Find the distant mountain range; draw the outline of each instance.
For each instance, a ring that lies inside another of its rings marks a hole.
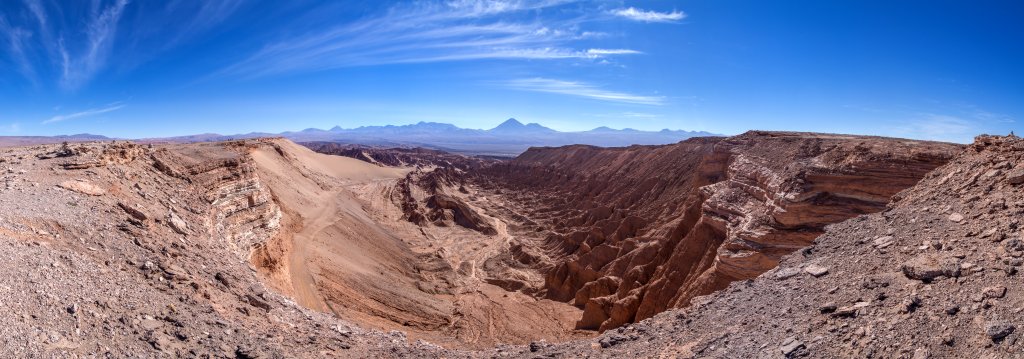
[[[210,134],[169,138],[161,140],[177,142],[209,141],[274,136],[282,136],[297,142],[330,142],[378,146],[407,147],[423,147],[461,153],[497,155],[516,155],[533,146],[559,146],[573,144],[586,144],[605,147],[627,146],[635,144],[649,145],[675,143],[692,137],[709,136],[721,136],[707,132],[675,130],[647,131],[628,129],[617,130],[606,127],[599,127],[588,131],[560,132],[536,123],[524,124],[515,119],[510,119],[493,128],[486,130],[461,128],[447,123],[423,122],[407,125],[368,126],[346,129],[336,126],[327,130],[312,128],[275,134],[271,133],[254,133],[225,136]]]
[[[675,130],[643,131],[628,128],[620,130],[602,127],[587,131],[560,132],[536,123],[524,124],[515,119],[510,119],[493,128],[486,130],[461,128],[450,124],[431,122],[421,122],[409,125],[365,126],[349,129],[336,126],[327,130],[313,128],[279,133],[254,133],[231,135],[207,134],[162,138],[141,139],[146,142],[200,142],[263,137],[284,137],[296,142],[330,142],[376,146],[403,147],[422,147],[469,154],[506,155],[517,155],[530,147],[541,146],[559,146],[573,144],[585,144],[606,147],[628,146],[633,144],[648,145],[675,143],[692,137],[709,136],[721,136],[707,132]],[[108,139],[102,136],[86,135],[64,136],[62,140],[73,141]]]
[[[111,138],[105,136],[89,134],[76,134],[72,135],[42,136],[0,136],[0,146],[25,146],[43,144],[66,142],[84,142],[110,140]]]

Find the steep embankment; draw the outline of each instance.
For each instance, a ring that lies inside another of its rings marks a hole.
[[[404,176],[405,170],[377,166],[350,158],[317,154],[283,139],[268,146],[256,147],[250,153],[260,178],[273,194],[275,202],[283,208],[285,230],[254,256],[255,262],[265,269],[269,278],[276,279],[277,287],[290,294],[302,305],[322,311],[330,311],[342,317],[376,327],[393,327],[394,322],[416,327],[435,328],[447,325],[450,305],[418,289],[418,257],[403,242],[371,219],[349,186],[380,181],[394,181]]]
[[[510,201],[550,231],[541,245],[556,256],[556,264],[548,271],[544,288],[548,298],[571,302],[585,310],[576,327],[606,330],[649,317],[666,309],[686,306],[692,298],[722,289],[733,281],[751,278],[774,267],[782,256],[807,245],[828,225],[862,214],[882,210],[889,197],[919,180],[925,173],[945,163],[960,147],[950,144],[870,137],[798,133],[750,132],[736,137],[691,139],[675,145],[602,149],[588,146],[531,149],[510,163],[490,167],[481,181],[506,194]]]
[[[464,194],[437,181],[437,174],[454,170],[449,168],[436,173],[430,168],[410,173],[411,168],[384,167],[351,158],[319,154],[285,140],[277,140],[252,148],[249,153],[261,183],[269,189],[283,213],[282,228],[278,235],[254,252],[253,261],[276,288],[292,296],[302,305],[319,310],[332,312],[343,318],[377,329],[401,329],[414,338],[455,347],[481,348],[501,343],[526,342],[536,338],[567,339],[576,337],[571,322],[579,310],[563,303],[537,299],[521,293],[509,293],[478,278],[475,270],[480,256],[502,247],[507,235],[500,220],[481,214],[463,199]],[[430,223],[432,227],[418,227]]]
[[[247,262],[251,250],[262,246],[280,230],[281,213],[248,152],[273,147],[272,143],[257,140],[208,144],[145,146],[122,142],[5,148],[0,154],[0,253],[0,357],[242,357],[377,357],[414,350],[419,353],[433,352],[433,346],[409,345],[400,337],[364,331],[336,317],[308,310],[267,288]]]
[[[535,354],[572,356],[585,354],[603,357],[882,357],[927,358],[967,357],[996,358],[1021,356],[1021,329],[1024,324],[1024,291],[1019,272],[1024,256],[1020,219],[1024,204],[1024,141],[1016,137],[981,136],[948,164],[928,174],[918,185],[897,194],[884,212],[860,216],[828,227],[808,249],[784,257],[779,267],[752,280],[733,283],[727,289],[697,300],[689,309],[669,312],[621,330],[611,331],[593,341],[605,348],[596,353],[589,342],[572,343]]]

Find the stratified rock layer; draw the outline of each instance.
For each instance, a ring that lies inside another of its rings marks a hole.
[[[727,289],[694,300],[690,307],[658,314],[652,318],[604,334],[591,340],[552,346],[525,355],[528,348],[521,348],[522,356],[586,356],[596,358],[649,357],[695,358],[958,358],[1017,358],[1024,349],[1020,328],[1024,327],[1024,284],[1019,277],[1024,258],[1020,217],[1024,210],[1024,188],[1017,176],[1024,168],[1024,141],[1017,137],[980,136],[950,162],[926,175],[919,184],[897,194],[883,212],[859,216],[830,226],[807,249],[783,257],[778,268],[756,278],[732,283]],[[828,274],[817,277],[807,272],[812,267],[828,268]]]
[[[555,300],[571,301],[585,310],[577,328],[608,330],[672,308],[687,306],[692,298],[722,289],[733,281],[752,278],[776,266],[782,256],[808,245],[828,225],[862,214],[881,211],[892,195],[915,184],[926,173],[947,162],[960,147],[950,144],[870,137],[800,133],[752,132],[729,138],[696,138],[673,145],[614,148],[571,146],[556,148],[533,148],[509,163],[495,165],[485,170],[483,180],[531,212],[529,216],[553,229],[542,245],[561,259],[547,272],[544,295]]]

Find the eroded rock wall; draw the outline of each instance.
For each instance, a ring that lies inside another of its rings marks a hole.
[[[862,214],[882,210],[892,195],[916,183],[924,174],[948,161],[959,145],[870,137],[798,133],[752,132],[729,138],[697,138],[666,146],[635,146],[624,148],[602,148],[583,146],[531,149],[510,163],[490,167],[482,180],[532,211],[530,216],[552,228],[543,245],[561,258],[547,273],[544,296],[570,302],[585,309],[578,328],[605,330],[646,318],[666,309],[687,306],[692,298],[719,290],[731,282],[754,277],[776,266],[780,257],[805,246],[823,231],[824,226]]]
[[[280,209],[272,199],[272,195],[261,182],[247,148],[253,146],[274,146],[271,142],[250,141],[217,146],[196,145],[164,148],[153,152],[152,157],[156,168],[167,175],[187,180],[199,192],[199,196],[211,205],[213,213],[206,217],[215,236],[232,245],[241,258],[247,258],[253,249],[261,245],[275,234],[279,227],[282,214]]]

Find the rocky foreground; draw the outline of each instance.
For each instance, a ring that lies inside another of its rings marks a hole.
[[[957,357],[999,358],[1024,356],[1024,344],[1019,340],[1024,326],[1024,289],[1018,272],[1024,260],[1020,218],[1024,206],[1024,139],[981,136],[946,165],[928,174],[921,183],[897,194],[884,212],[861,216],[830,226],[812,245],[783,258],[779,267],[752,279],[733,283],[723,291],[695,299],[693,305],[683,310],[668,311],[641,322],[609,331],[593,341],[563,344],[540,349],[534,355],[616,357],[792,357],[942,358]]]
[[[882,211],[892,195],[917,183],[925,174],[949,161],[961,148],[952,144],[859,136],[754,131],[733,137],[694,138],[674,145],[609,148],[582,146],[532,149],[512,161],[482,169],[482,186],[504,194],[516,209],[548,231],[539,239],[541,250],[554,258],[550,268],[545,270],[545,283],[539,291],[545,298],[572,303],[584,310],[576,328],[604,331],[647,318],[668,309],[687,307],[693,298],[720,290],[735,281],[753,278],[775,267],[781,257],[808,245],[829,225],[864,214]]]
[[[0,187],[0,345],[0,357],[214,357],[247,358],[300,357],[382,357],[404,349],[427,354],[435,346],[408,343],[403,335],[362,330],[333,316],[301,307],[285,296],[269,289],[249,264],[250,251],[277,232],[281,214],[266,188],[258,181],[248,153],[255,148],[276,148],[272,141],[249,141],[215,144],[151,147],[122,142],[5,148],[0,151],[3,183]]]
[[[583,146],[533,150],[511,162],[448,169],[432,161],[400,178],[395,169],[349,171],[357,165],[339,161],[348,173],[319,164],[285,140],[252,140],[206,144],[144,146],[125,142],[21,147],[0,149],[0,309],[0,356],[5,357],[634,357],[1019,357],[1024,301],[1018,271],[1024,260],[1018,217],[1024,209],[1024,141],[1015,137],[981,137],[969,146],[851,136],[754,132],[731,138],[692,139],[676,145],[602,150]],[[531,338],[528,324],[575,312],[555,306],[562,300],[584,309],[572,327],[602,329],[603,334],[561,342],[588,332],[560,332],[556,320],[544,335]],[[342,264],[349,244],[372,250],[376,245],[338,237],[348,223],[386,243],[387,252],[367,252],[384,264]],[[345,219],[311,232],[304,210],[318,213],[325,201]],[[507,343],[476,351],[446,349],[419,339],[451,335],[450,349],[465,343]],[[307,244],[343,242],[341,247],[295,257],[297,238],[308,234]],[[301,193],[338,195],[340,203],[301,197]],[[302,276],[295,258],[311,258]],[[416,153],[392,158],[414,162]]]

